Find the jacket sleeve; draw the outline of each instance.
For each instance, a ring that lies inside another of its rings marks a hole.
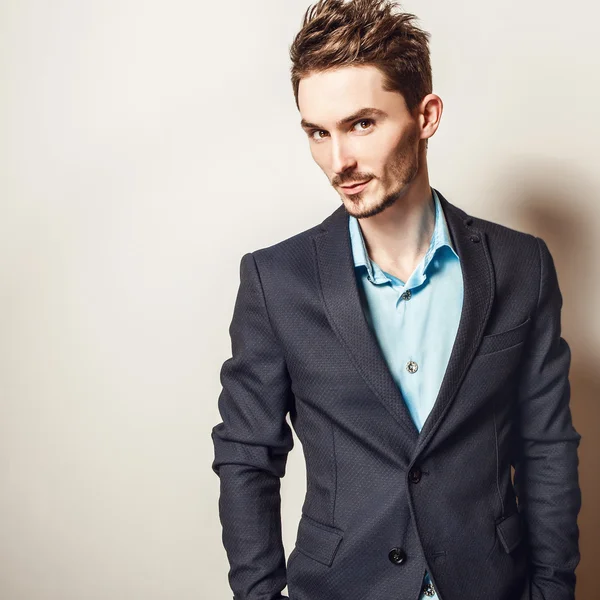
[[[287,597],[280,595],[286,584],[286,565],[281,533],[280,478],[284,476],[288,453],[293,447],[292,431],[285,419],[293,400],[290,381],[281,348],[272,330],[255,259],[250,252],[242,257],[240,265],[240,282],[229,332],[231,337],[232,357],[224,362],[221,372],[222,391],[217,402],[222,421],[213,428],[214,460],[211,466],[220,479],[219,513],[222,526],[222,538],[229,562],[229,581],[235,600],[276,600]]]
[[[578,480],[578,448],[581,437],[572,425],[570,406],[570,385],[568,377],[571,355],[569,346],[561,336],[561,318],[562,298],[552,257],[544,241],[536,237],[540,255],[540,278],[538,302],[533,318],[532,329],[524,351],[518,393],[521,453],[515,463],[515,487],[529,542],[531,593],[532,600],[573,600],[576,580],[575,569],[580,560],[577,518],[581,503],[581,495]]]

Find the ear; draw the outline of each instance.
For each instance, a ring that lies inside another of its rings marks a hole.
[[[428,94],[423,98],[418,107],[418,119],[421,130],[421,139],[428,139],[434,135],[440,123],[443,110],[443,103],[441,98],[435,94]]]

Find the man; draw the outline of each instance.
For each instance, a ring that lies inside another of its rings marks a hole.
[[[235,600],[275,600],[287,584],[291,600],[418,600],[566,600],[574,598],[575,568],[579,560],[577,516],[580,506],[577,447],[581,438],[572,425],[569,403],[570,348],[561,336],[560,314],[562,301],[552,258],[543,239],[468,215],[429,186],[426,143],[439,127],[443,104],[432,91],[428,35],[413,24],[414,16],[395,11],[395,4],[386,0],[321,0],[309,9],[291,48],[293,88],[312,155],[340,196],[342,205],[319,225],[279,243],[242,256],[239,289],[231,325],[232,357],[222,365],[219,407],[223,421],[213,429],[214,469],[221,481],[219,508]],[[306,457],[307,489],[295,546],[286,565],[281,536],[280,482],[293,441],[286,417],[288,413]]]

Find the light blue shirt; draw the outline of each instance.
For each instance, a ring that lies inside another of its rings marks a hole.
[[[432,194],[435,207],[435,227],[428,250],[406,282],[384,271],[369,258],[358,219],[349,215],[349,231],[357,281],[364,291],[367,305],[366,316],[376,336],[389,369],[404,398],[416,427],[420,431],[435,402],[448,362],[457,331],[463,302],[463,281],[459,258],[452,246],[446,221],[439,198],[432,187]],[[430,596],[422,595],[423,600],[438,599],[437,594]],[[430,583],[429,575],[425,573],[424,584]]]

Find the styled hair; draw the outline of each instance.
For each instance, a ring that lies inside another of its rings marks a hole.
[[[431,35],[413,24],[416,15],[393,11],[399,4],[390,0],[319,0],[306,11],[301,29],[296,35],[290,48],[291,68],[291,78],[296,105],[299,109],[298,92],[300,80],[315,72],[352,65],[370,65],[379,68],[383,75],[383,83],[385,91],[396,91],[402,94],[409,110],[413,110],[427,94],[432,93],[432,77],[428,41]]]

